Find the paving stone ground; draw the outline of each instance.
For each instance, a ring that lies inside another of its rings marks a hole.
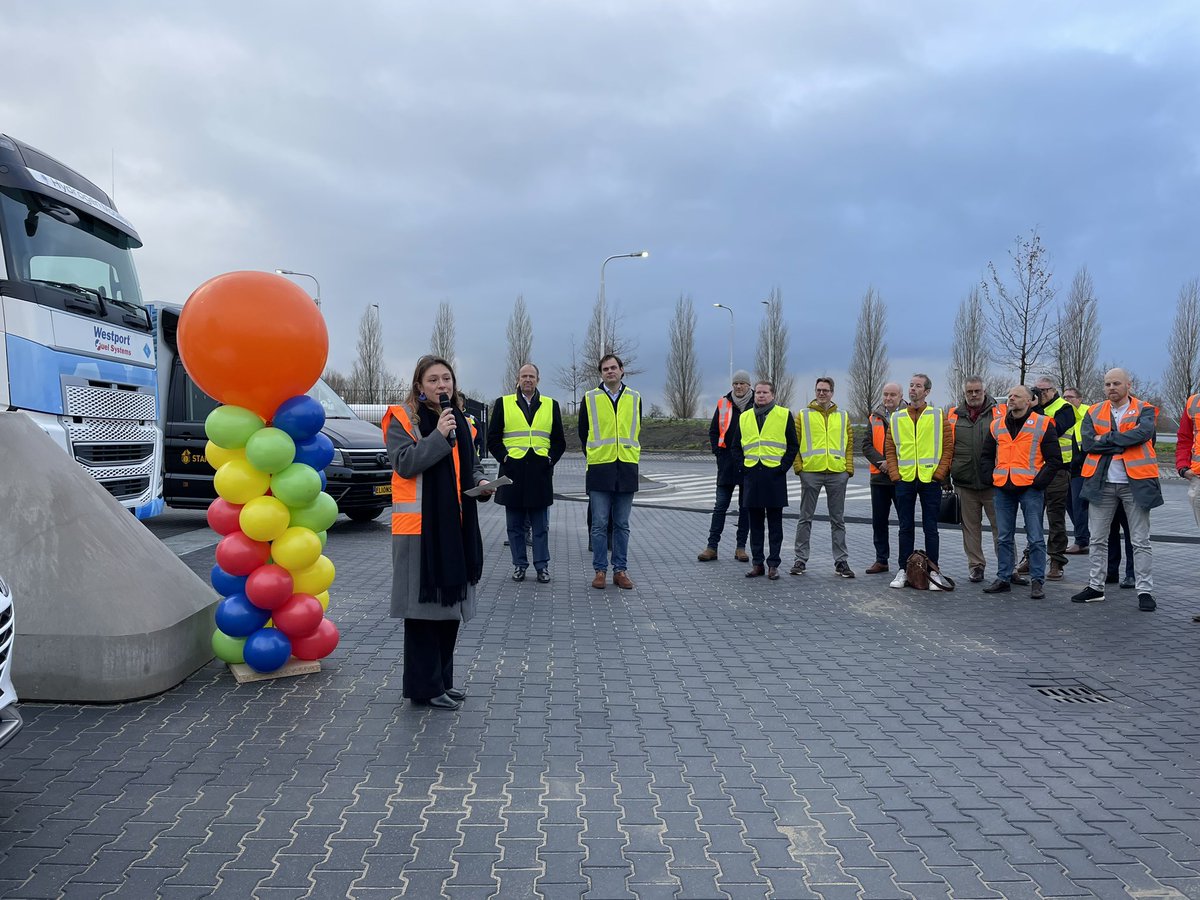
[[[1107,602],[1082,606],[1066,600],[1082,583],[1077,560],[1041,603],[1016,593],[995,600],[964,581],[951,595],[887,589],[887,577],[860,574],[872,558],[869,526],[849,526],[854,581],[834,577],[826,523],[816,524],[808,576],[747,580],[725,543],[718,562],[697,564],[709,520],[702,512],[635,508],[630,568],[636,591],[592,590],[582,503],[559,502],[552,511],[553,584],[511,583],[501,510],[482,507],[483,539],[492,552],[481,586],[481,615],[461,633],[457,672],[471,696],[457,714],[412,708],[400,698],[402,629],[386,615],[390,576],[386,522],[334,527],[327,550],[338,567],[331,609],[343,641],[319,675],[239,685],[215,662],[160,697],[115,706],[23,705],[26,728],[0,755],[0,893],[3,897],[518,898],[893,898],[1200,897],[1200,635],[1194,545],[1154,545],[1159,611],[1140,613],[1132,592],[1113,589]],[[1043,698],[1031,685],[1078,685],[1100,691],[1111,703],[1063,704]],[[958,532],[943,535],[943,564],[953,576],[966,573]],[[210,548],[184,557],[198,573],[212,565]],[[795,523],[786,521],[785,567]]]

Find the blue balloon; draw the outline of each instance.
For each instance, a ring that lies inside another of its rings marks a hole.
[[[321,490],[325,491],[327,487],[327,477],[324,469],[320,469],[318,473],[320,477],[321,483]]]
[[[291,656],[291,641],[280,631],[273,627],[259,629],[247,637],[243,650],[244,658],[247,665],[261,673],[272,672],[283,666]]]
[[[327,467],[333,459],[334,447],[330,438],[323,433],[319,433],[308,440],[297,444],[294,462],[301,462],[319,471]]]
[[[270,611],[259,608],[252,604],[244,594],[238,593],[227,597],[218,604],[215,614],[215,621],[218,628],[227,635],[238,638],[247,637],[264,626],[270,617]]]
[[[289,434],[298,444],[308,440],[319,433],[325,422],[325,410],[318,401],[306,395],[297,395],[283,402],[276,411],[271,422],[273,426]]]
[[[244,592],[246,580],[246,576],[235,576],[226,572],[218,565],[214,565],[211,571],[210,580],[215,590],[223,597]]]

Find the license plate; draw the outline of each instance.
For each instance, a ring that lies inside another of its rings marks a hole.
[[[374,488],[374,495],[386,495],[390,496],[391,492],[391,485],[379,485]]]

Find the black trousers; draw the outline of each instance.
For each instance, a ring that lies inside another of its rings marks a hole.
[[[749,519],[749,540],[752,564],[764,565],[764,538],[769,541],[765,558],[765,564],[769,567],[779,568],[781,560],[780,556],[783,539],[782,507],[766,508],[745,508]]]
[[[459,620],[427,620],[405,618],[404,624],[403,697],[415,700],[428,700],[440,695],[453,686],[453,656],[460,624]]]
[[[891,508],[895,506],[895,486],[890,481],[887,485],[871,482],[870,487],[871,494],[873,539],[876,561],[890,566],[889,519]]]

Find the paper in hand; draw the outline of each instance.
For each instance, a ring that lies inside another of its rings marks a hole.
[[[486,482],[471,489],[464,491],[464,495],[470,497],[477,497],[483,493],[494,491],[501,486],[512,484],[512,480],[506,476],[502,476],[494,480]]]

